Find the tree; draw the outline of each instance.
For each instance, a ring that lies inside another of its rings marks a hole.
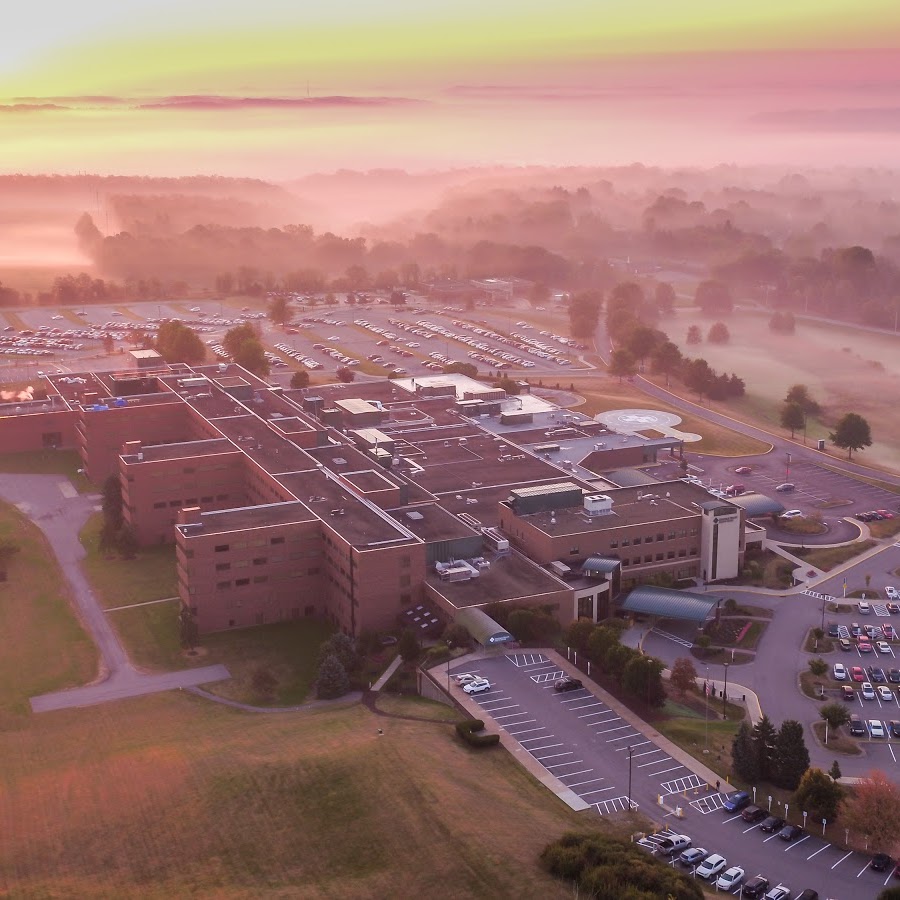
[[[900,826],[900,787],[888,778],[884,772],[874,770],[857,782],[852,793],[844,801],[842,812],[842,821],[844,826],[859,836],[868,835],[870,849],[889,852],[893,849]]]
[[[621,682],[624,689],[634,697],[653,707],[660,707],[665,703],[666,695],[662,680],[663,663],[656,658],[636,653],[626,665],[623,672]]]
[[[842,776],[842,772],[837,760],[834,760],[830,769],[829,772],[830,777],[836,782],[840,780]]]
[[[674,311],[676,300],[676,294],[672,284],[661,282],[656,285],[655,292],[655,300],[658,311],[660,315],[671,315]]]
[[[192,329],[179,322],[169,322],[161,323],[157,334],[155,348],[166,362],[183,362],[189,364],[201,363],[205,359],[206,349],[198,334]]]
[[[457,373],[473,378],[477,378],[478,372],[477,367],[471,363],[459,362],[455,362],[444,366],[443,371],[448,374]]]
[[[848,459],[852,458],[852,452],[870,446],[872,442],[870,427],[867,421],[861,416],[855,413],[847,413],[840,420],[834,432],[829,434],[829,439],[837,446],[848,451]]]
[[[269,363],[262,345],[256,338],[242,341],[234,355],[234,362],[248,371],[261,377],[269,375]]]
[[[420,649],[418,638],[416,633],[413,629],[407,628],[402,633],[398,642],[398,653],[405,662],[410,662],[415,660],[418,656]]]
[[[791,807],[808,812],[813,821],[820,821],[825,818],[829,823],[836,820],[844,793],[843,789],[821,769],[813,767],[808,769],[803,775],[793,796]]]
[[[603,294],[599,291],[591,290],[577,293],[572,296],[568,305],[568,310],[570,334],[574,337],[588,340],[592,339],[598,324],[601,310],[603,305]]]
[[[828,664],[821,658],[817,657],[809,660],[808,664],[810,672],[816,677],[820,677],[828,671]]]
[[[620,384],[624,377],[631,377],[636,374],[637,370],[636,362],[633,355],[627,349],[617,349],[612,352],[609,367],[609,374],[618,377]]]
[[[774,749],[777,732],[771,721],[765,713],[753,727],[752,732],[760,773],[760,780],[769,781],[772,777]]]
[[[195,650],[199,643],[199,630],[194,615],[189,607],[182,605],[180,611],[179,617],[180,631],[180,639],[182,647],[186,650],[191,653]]]
[[[336,373],[337,379],[343,383],[352,383],[355,379],[355,373],[351,368],[344,366],[337,368]]]
[[[733,311],[733,301],[728,286],[722,282],[714,280],[705,280],[698,285],[695,296],[695,302],[705,314],[727,314]]]
[[[715,322],[709,329],[707,336],[708,343],[723,344],[729,343],[730,338],[730,334],[726,325],[722,322]]]
[[[850,714],[844,703],[832,703],[824,704],[819,711],[820,717],[827,722],[830,728],[835,730],[850,721]]]
[[[320,649],[320,656],[323,660],[327,655],[335,655],[347,672],[353,672],[359,665],[359,659],[353,639],[342,632],[334,632]]]
[[[651,359],[651,365],[654,372],[659,372],[664,374],[666,378],[666,385],[668,386],[670,382],[670,376],[676,372],[681,364],[683,358],[680,350],[676,344],[671,341],[665,341],[654,349]]]
[[[565,638],[566,645],[572,647],[581,652],[588,651],[590,639],[596,627],[597,627],[591,618],[581,617],[569,625],[565,633]]]
[[[806,415],[816,415],[820,413],[821,409],[820,404],[810,397],[808,387],[803,384],[795,384],[789,388],[785,397],[784,403],[795,403],[799,405]]]
[[[769,780],[775,785],[791,790],[796,790],[803,775],[809,767],[810,761],[809,753],[806,747],[801,723],[795,720],[784,720],[775,739],[773,758],[773,765]]]
[[[133,528],[126,524],[122,524],[115,536],[115,546],[122,557],[126,559],[132,559],[136,554],[139,546]]]
[[[890,887],[880,891],[876,899],[877,900],[900,900],[900,887]]]
[[[308,387],[310,382],[310,377],[308,372],[304,370],[298,370],[293,373],[290,380],[290,387],[293,389],[300,389]]]
[[[690,345],[702,343],[702,334],[698,325],[691,325],[688,329],[686,337],[686,343]]]
[[[268,318],[274,323],[278,325],[284,325],[292,320],[292,312],[288,298],[283,295],[278,295],[273,298],[270,303],[267,312]]]
[[[789,429],[791,433],[792,440],[797,429],[805,428],[806,420],[805,414],[800,404],[794,402],[784,404],[781,409],[780,420],[782,427]]]
[[[538,281],[532,285],[528,293],[528,301],[531,306],[536,307],[544,305],[549,300],[551,293],[549,288],[545,283]]]
[[[787,334],[793,334],[795,331],[796,324],[794,315],[790,312],[786,312],[776,311],[769,320],[769,326],[770,330],[780,333]]]
[[[343,696],[350,691],[350,681],[346,671],[337,657],[333,653],[324,657],[319,667],[316,680],[316,691],[318,699],[331,699]]]
[[[446,643],[448,647],[467,648],[471,645],[471,636],[467,628],[459,622],[452,622],[446,626],[442,635],[442,640]]]
[[[708,634],[700,634],[694,643],[696,648],[700,650],[704,655],[711,645],[712,641]]]
[[[255,668],[251,677],[251,687],[254,693],[260,698],[264,700],[271,700],[278,685],[277,679],[273,674],[269,668],[265,666],[259,666]]]
[[[753,736],[753,732],[748,722],[744,719],[741,723],[732,743],[732,763],[734,774],[747,783],[754,784],[760,780],[761,770],[757,746]]]
[[[588,640],[588,646],[587,651],[590,658],[595,664],[602,666],[605,658],[609,649],[619,643],[620,634],[613,628],[605,625],[599,625],[593,629]]]
[[[259,334],[252,324],[246,323],[245,324],[231,328],[225,334],[222,340],[223,349],[234,358],[241,344],[249,340],[259,340]]]
[[[123,516],[121,483],[118,475],[110,475],[104,483],[102,494],[102,511],[105,523],[109,524],[113,531],[117,531],[121,527]]]
[[[675,659],[670,674],[670,682],[683,700],[687,693],[696,687],[697,673],[692,661],[689,658],[684,657]]]

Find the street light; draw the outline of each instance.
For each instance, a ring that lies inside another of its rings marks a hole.
[[[628,802],[628,809],[631,810],[632,806],[631,794],[632,790],[632,758],[634,750],[634,746],[629,746],[628,749],[629,774],[628,783],[628,792],[627,796]]]
[[[708,665],[705,665],[706,677],[704,689],[705,701],[705,743],[704,754],[709,754],[708,741],[709,703],[708,704],[710,686],[709,677],[709,670]]]
[[[723,702],[723,718],[727,718],[727,679],[729,662],[724,662],[724,668],[725,672],[724,677]]]

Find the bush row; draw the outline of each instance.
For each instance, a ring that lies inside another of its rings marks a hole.
[[[476,719],[471,719],[460,722],[456,724],[456,731],[463,740],[472,746],[477,747],[484,747],[497,745],[500,739],[499,734],[477,734],[484,730],[484,721]]]

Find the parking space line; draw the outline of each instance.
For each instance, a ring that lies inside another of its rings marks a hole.
[[[532,755],[545,749],[550,749],[555,748],[560,746],[564,746],[564,742],[558,742],[560,743],[550,744],[535,748],[526,748],[528,752],[532,754]],[[540,758],[535,756],[535,758]]]
[[[749,828],[744,830],[743,833],[746,834],[753,830],[757,829],[759,827],[759,823],[753,825]]]
[[[649,740],[634,744],[630,746],[634,747],[643,746],[651,743]],[[616,748],[616,752],[622,752],[628,749],[627,747],[619,747],[621,748]]]
[[[518,712],[520,713],[515,713],[498,716],[493,716],[494,720],[497,721],[503,720],[509,718],[514,718],[522,715],[527,713]]]
[[[486,703],[491,703],[502,702],[507,701],[512,699],[509,695],[504,697],[496,697],[492,700],[480,701],[483,705]]]
[[[495,707],[488,710],[493,715],[494,711],[499,711],[511,708],[520,708],[520,704],[511,704],[507,706]]]
[[[807,857],[807,860],[812,859],[812,858],[825,850],[829,849],[833,845],[829,844],[825,844],[824,846]]]
[[[870,863],[868,860],[865,865],[856,876],[858,878],[870,867]]]
[[[792,849],[801,844],[810,838],[810,835],[807,834],[802,838],[799,841],[793,842],[786,847],[784,852],[787,852]]]
[[[593,790],[579,794],[577,795],[583,798],[592,794],[604,792],[609,791],[615,789],[613,785],[605,788]]]
[[[731,817],[724,820],[725,823],[727,823],[737,820],[735,819],[741,818],[741,814],[739,813],[736,815]]]
[[[889,750],[895,763],[896,763],[896,756],[895,754],[891,743],[888,743]]]
[[[633,758],[637,758],[641,757],[645,755],[650,755],[658,753],[662,753],[665,752],[658,748],[646,751],[636,754],[632,754]]]
[[[777,831],[769,837],[764,839],[763,841],[764,843],[774,839],[779,836]]]
[[[509,731],[508,732],[511,736],[515,736],[520,734],[534,732],[532,731],[544,730],[543,726],[533,728],[515,732]],[[531,739],[524,739],[527,740],[534,740],[539,738],[533,738]],[[522,722],[517,724],[523,724]]]
[[[666,774],[686,767],[682,765],[677,765],[677,766],[651,773],[646,773],[649,775],[654,777],[658,775]],[[670,761],[672,760],[663,760],[657,762],[663,762]],[[688,787],[683,790],[689,789]],[[695,786],[699,788],[699,785]],[[677,791],[673,793],[677,793]]]
[[[640,736],[636,731],[635,733],[611,739],[607,739],[606,743],[616,742],[626,740],[631,740],[636,737]],[[623,726],[629,728],[632,726]],[[612,729],[615,730],[622,730],[620,729]]]
[[[595,734],[601,734],[610,733],[621,730],[631,728],[632,726],[628,724],[622,726],[618,726],[614,728],[595,732]]]
[[[569,761],[569,762],[547,765],[543,766],[549,770],[556,768],[575,764],[579,764],[583,762],[580,758],[579,760]]]
[[[535,755],[534,758],[540,761],[542,761],[546,759],[555,758],[567,755],[573,755],[575,751],[566,751],[552,754],[539,757]],[[554,745],[555,746],[562,746],[562,744]],[[542,749],[548,749],[546,748],[539,748]]]
[[[605,778],[599,777],[597,778],[591,779],[576,783],[568,784],[567,787],[573,788],[575,787],[606,780]],[[572,774],[577,774],[579,773],[571,773],[571,774],[563,775],[557,777],[563,778],[568,777],[572,777]]]
[[[671,757],[666,756],[665,758],[658,760],[651,761],[647,763],[637,765],[636,767],[638,769],[657,765],[662,764],[673,761]],[[657,774],[655,773],[647,773],[650,774]]]
[[[571,707],[571,710],[575,711],[587,708],[592,708],[605,705],[601,702],[597,701],[598,702],[589,703],[582,706],[575,707]],[[576,698],[579,699],[586,699],[584,698]],[[565,702],[571,702],[569,701],[562,701]]]
[[[609,714],[613,714],[613,710],[602,710],[599,712],[584,714],[576,717],[580,719]]]
[[[529,724],[533,723],[537,721],[536,719],[527,719],[516,723],[513,723],[514,725]],[[518,733],[526,733],[524,732],[515,732]],[[531,730],[538,730],[536,729],[528,729]]]

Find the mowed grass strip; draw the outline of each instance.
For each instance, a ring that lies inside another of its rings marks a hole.
[[[12,506],[0,503],[0,540],[12,540],[21,548],[7,566],[7,581],[0,583],[0,632],[3,636],[3,650],[0,654],[0,730],[18,715],[29,711],[28,699],[36,695],[89,682],[97,675],[98,658],[94,647],[81,625],[71,604],[68,589],[48,542],[40,530]]]
[[[65,476],[81,494],[95,490],[94,486],[80,471],[82,463],[76,450],[42,450],[40,451],[14,452],[0,452],[0,472],[12,474],[41,474]]]
[[[542,871],[536,859],[545,844],[571,828],[617,829],[615,821],[573,812],[525,773],[502,748],[479,753],[461,744],[449,724],[415,722],[375,716],[362,707],[280,716],[245,715],[184,694],[167,694],[36,717],[28,730],[0,732],[6,792],[0,811],[0,891],[13,895],[120,898],[221,897],[332,897],[565,898],[571,891]]]

